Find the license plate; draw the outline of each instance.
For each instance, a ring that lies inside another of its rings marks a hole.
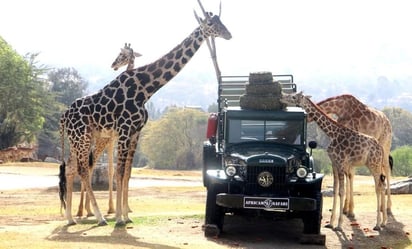
[[[289,208],[289,199],[287,198],[276,198],[248,197],[244,197],[244,202],[243,204],[244,208],[257,209],[269,209],[284,210],[288,210]]]

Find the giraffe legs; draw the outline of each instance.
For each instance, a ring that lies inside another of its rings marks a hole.
[[[108,213],[109,214],[114,213],[115,211],[113,201],[113,183],[114,173],[113,158],[114,140],[112,140],[109,144],[107,148],[108,158],[108,168],[109,188],[109,201],[108,206],[109,204]]]
[[[375,183],[375,189],[377,201],[377,221],[376,225],[373,229],[377,231],[381,230],[381,226],[382,227],[386,226],[387,218],[387,212],[385,198],[385,182],[380,180],[380,175],[374,175]],[[382,213],[382,219],[381,216],[381,211]]]
[[[386,211],[387,209],[387,214],[392,215],[391,206],[392,206],[391,197],[390,181],[391,173],[391,167],[386,167],[386,188],[387,202]],[[388,165],[394,162],[390,159],[388,161]],[[381,210],[384,210],[382,209],[386,207],[382,207]],[[390,156],[386,157],[389,158],[389,157]]]
[[[72,200],[73,186],[74,176],[76,172],[80,175],[81,180],[81,184],[84,188],[88,197],[90,198],[90,201],[93,207],[93,210],[98,221],[99,226],[108,224],[102,215],[99,209],[92,189],[90,178],[90,174],[91,170],[89,166],[88,159],[88,149],[86,145],[83,153],[79,154],[74,151],[71,151],[67,166],[66,167],[66,185],[67,189],[66,200],[66,217],[68,221],[68,225],[73,225],[77,223],[74,220],[71,212],[72,206]],[[71,148],[75,148],[80,147],[75,143],[71,143]],[[85,144],[88,144],[86,139]],[[74,156],[77,159],[73,160]]]
[[[333,199],[332,212],[329,224],[325,226],[328,228],[332,228],[333,229],[334,227],[336,215],[336,208],[338,196],[338,185],[339,187],[338,175],[336,167],[332,167],[333,171]]]
[[[330,222],[326,227],[331,228],[336,231],[342,231],[343,213],[344,202],[345,194],[345,175],[342,171],[341,173],[338,168],[333,166],[333,178],[334,176],[333,187],[334,192],[333,203],[332,212]],[[339,212],[338,223],[336,227],[334,226],[336,217],[336,211],[338,196],[339,198]]]
[[[355,216],[353,209],[354,211],[354,202],[353,189],[354,173],[354,169],[352,168],[345,173],[346,177],[346,190],[345,201],[343,209],[343,214],[345,214],[350,218],[354,218]]]
[[[72,203],[73,184],[74,179],[74,175],[73,174],[67,175],[66,173],[66,185],[67,189],[66,200],[66,207],[65,214],[66,218],[68,221],[68,225],[75,225],[76,223],[73,218],[71,211]],[[68,165],[70,163],[69,161]]]
[[[117,184],[116,203],[116,226],[123,226],[127,223],[133,222],[128,216],[129,210],[128,201],[128,197],[129,181],[131,174],[132,162],[138,140],[139,132],[136,132],[130,136],[125,136],[129,139],[125,139],[121,144],[119,141],[118,152],[118,159],[116,179]],[[128,144],[130,146],[124,146]]]

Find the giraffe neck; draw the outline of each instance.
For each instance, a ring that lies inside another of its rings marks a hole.
[[[324,111],[324,112],[329,114],[332,113],[336,114],[340,117],[349,115],[351,113],[356,109],[356,110],[360,109],[361,103],[355,99],[356,98],[350,95],[345,94],[337,97],[332,97],[324,100],[316,104]]]
[[[154,62],[135,69],[133,73],[136,77],[137,81],[135,80],[138,85],[138,89],[144,93],[145,96],[144,103],[163,86],[169,82],[172,78],[178,74],[194,55],[208,36],[198,27],[186,38],[178,45],[165,55]]]
[[[132,70],[133,70],[134,66],[134,62],[135,58],[134,55],[132,55],[127,66],[127,70],[126,68],[127,71]]]
[[[306,111],[311,119],[315,121],[320,128],[324,131],[327,136],[332,138],[343,128],[337,122],[324,113],[322,109],[321,109],[316,105],[308,98],[304,96],[303,102],[303,106]]]

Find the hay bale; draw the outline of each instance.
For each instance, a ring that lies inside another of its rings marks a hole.
[[[271,83],[254,84],[250,84],[250,83],[245,85],[246,93],[252,95],[269,95],[280,96],[280,95],[282,91],[281,84],[280,86],[279,82],[269,82]]]
[[[285,108],[284,104],[280,102],[280,97],[282,93],[281,85],[277,82],[273,82],[273,77],[271,72],[258,72],[256,73],[250,73],[249,78],[249,83],[245,87],[246,93],[240,97],[240,107],[244,109],[263,110],[277,110]]]
[[[264,110],[277,110],[282,109],[284,108],[284,104],[279,101],[279,98],[272,95],[253,95],[245,94],[240,97],[240,104],[241,108],[245,109]]]
[[[249,82],[252,84],[259,84],[272,83],[273,81],[273,77],[271,72],[255,72],[249,74]]]

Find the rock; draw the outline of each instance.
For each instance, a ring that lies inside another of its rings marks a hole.
[[[97,164],[93,171],[92,176],[92,186],[93,190],[106,190],[110,187],[109,186],[108,167]],[[80,177],[76,175],[74,182],[75,191],[76,190],[80,190]],[[115,189],[115,180],[113,185],[114,191]]]
[[[392,194],[412,194],[412,178],[410,178],[408,179],[392,183],[390,187],[391,193]]]

